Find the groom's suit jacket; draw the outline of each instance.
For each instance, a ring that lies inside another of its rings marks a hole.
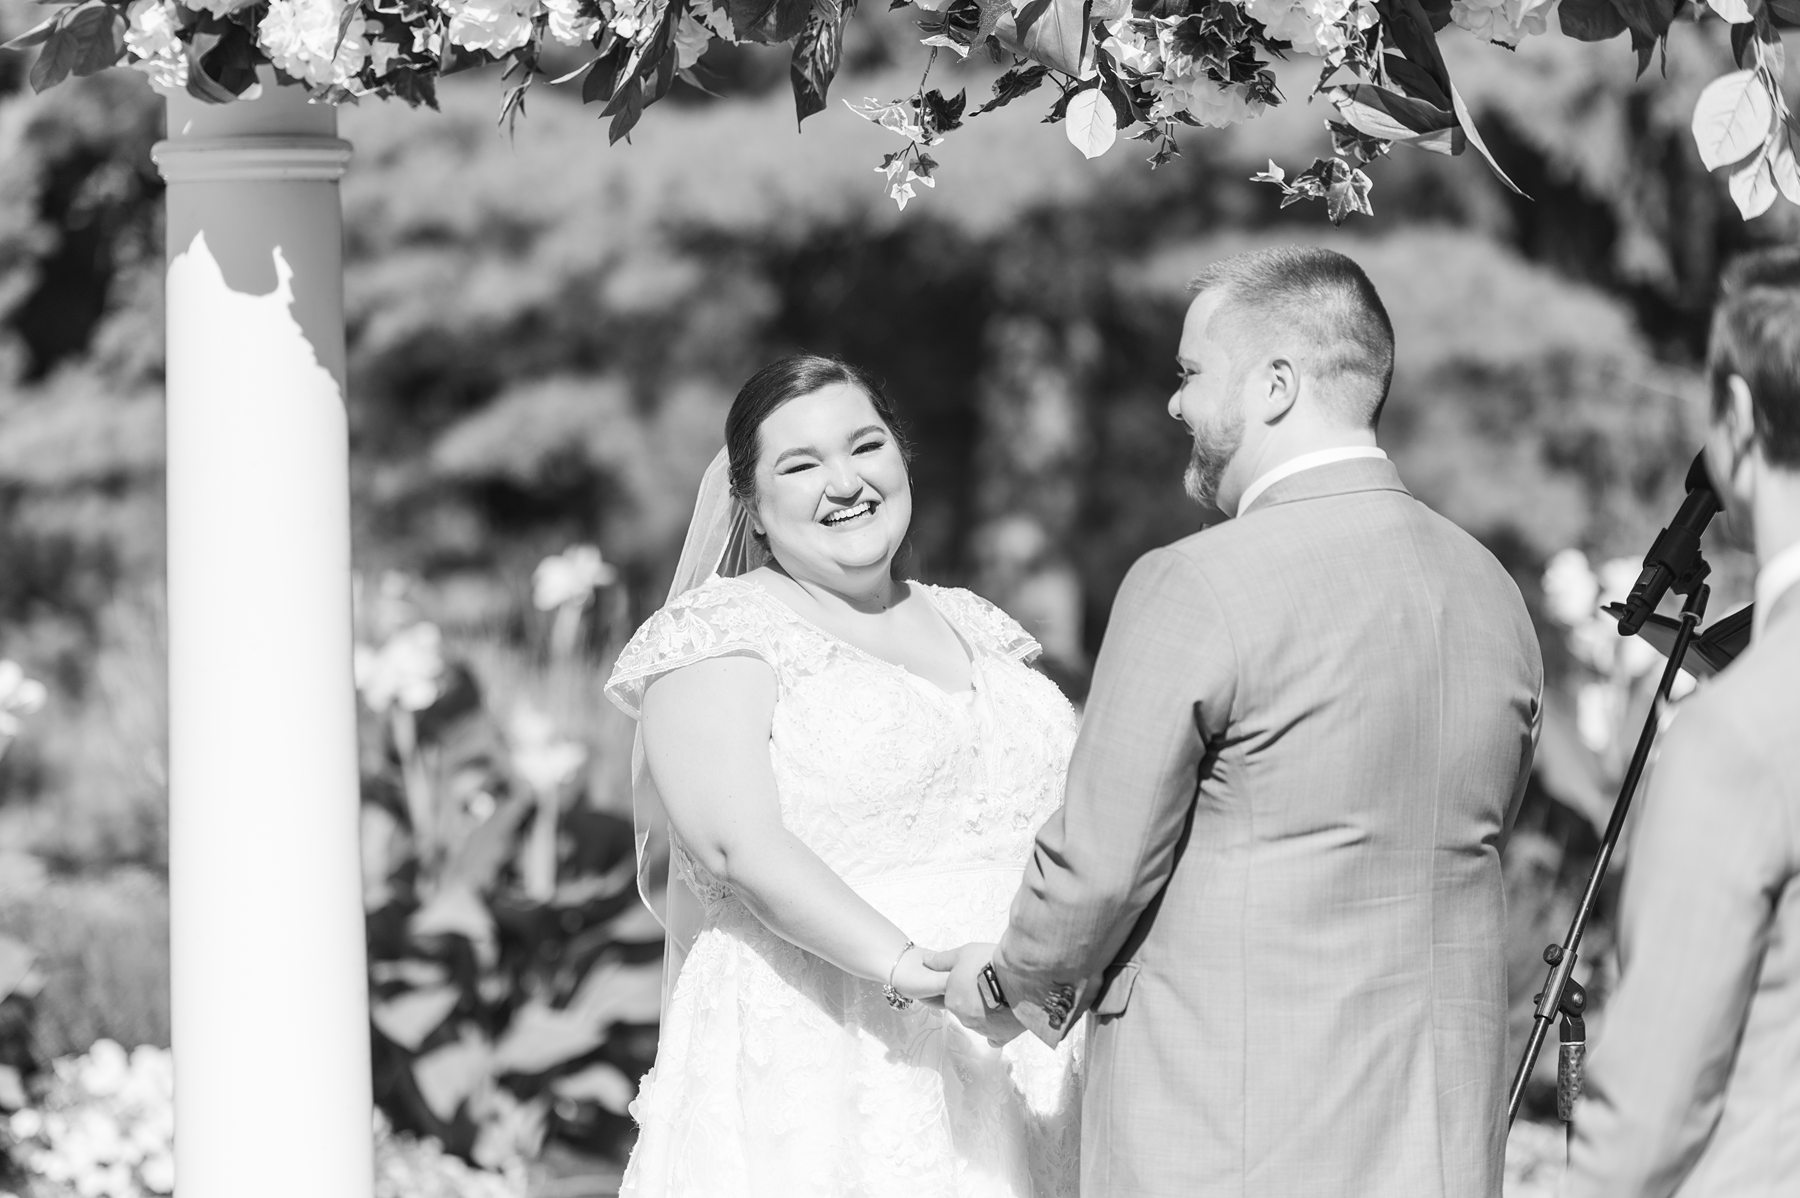
[[[1571,1198],[1772,1198],[1800,1192],[1800,585],[1771,601],[1766,624],[1742,656],[1678,707],[1663,737],[1630,836],[1621,913],[1621,979],[1604,1008],[1584,1095],[1576,1111],[1570,1166],[1562,1193]]]
[[[1098,661],[1062,808],[1043,827],[995,961],[1003,989],[1028,1029],[1054,1042],[1092,1005],[1082,1145],[1083,1198],[1498,1198],[1505,1125],[1504,907],[1499,852],[1533,754],[1542,673],[1538,647],[1517,586],[1477,541],[1409,496],[1389,462],[1364,459],[1317,467],[1280,480],[1239,517],[1144,556],[1121,585]]]

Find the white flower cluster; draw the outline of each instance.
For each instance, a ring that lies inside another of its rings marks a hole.
[[[1516,46],[1527,36],[1545,33],[1551,16],[1560,0],[1452,0],[1450,14],[1452,22],[1484,40],[1509,46]]]
[[[1343,54],[1357,35],[1373,27],[1379,19],[1375,7],[1369,0],[1243,0],[1242,6],[1246,14],[1263,25],[1269,37],[1289,42],[1295,51],[1331,59]]]
[[[132,65],[147,74],[154,88],[165,93],[184,91],[187,85],[188,64],[183,45],[178,39],[174,13],[164,0],[136,0],[127,10],[128,26],[124,40]]]
[[[447,35],[450,42],[466,49],[502,56],[525,46],[530,38],[538,0],[438,0],[438,6],[449,18]]]
[[[34,714],[42,707],[48,695],[42,683],[27,676],[21,666],[10,660],[0,659],[0,743],[17,736],[22,727],[22,717]]]
[[[86,1198],[146,1198],[174,1194],[174,1119],[172,1059],[168,1050],[146,1045],[127,1051],[114,1041],[101,1039],[83,1056],[56,1060],[42,1104],[17,1110],[0,1125],[27,1175],[59,1192]],[[523,1158],[509,1156],[494,1170],[476,1168],[446,1152],[436,1140],[396,1134],[378,1110],[373,1113],[375,1176],[373,1198],[524,1198],[526,1177]]]
[[[379,1110],[374,1111],[374,1140],[375,1174],[372,1198],[526,1198],[525,1169],[522,1160],[512,1159],[497,1170],[479,1169],[446,1152],[435,1139],[414,1137],[394,1132]]]
[[[1118,66],[1122,78],[1144,84],[1155,98],[1147,117],[1153,122],[1162,122],[1183,114],[1205,127],[1225,127],[1262,114],[1264,102],[1252,97],[1248,88],[1240,84],[1220,84],[1208,76],[1196,60],[1181,51],[1176,42],[1176,30],[1182,19],[1125,17],[1108,26],[1109,37],[1100,47]]]
[[[601,28],[602,20],[598,15],[591,15],[584,11],[586,7],[582,0],[546,0],[544,5],[547,16],[547,30],[552,39],[562,45],[574,47],[588,45]]]
[[[7,1123],[22,1165],[30,1173],[89,1198],[137,1198],[174,1193],[172,1065],[167,1050],[144,1045],[128,1052],[115,1042],[102,1039],[83,1056],[54,1062],[53,1082],[42,1107],[28,1107],[14,1113]]]
[[[267,8],[258,27],[258,44],[275,67],[315,88],[338,86],[361,92],[355,77],[369,61],[370,51],[365,23],[352,21],[346,30],[342,25],[343,5],[332,0],[267,0]]]
[[[396,705],[404,711],[418,712],[432,705],[441,694],[446,666],[442,650],[442,638],[439,629],[431,623],[419,622],[392,635],[379,647],[356,645],[353,662],[356,687],[372,710],[383,715]]]
[[[538,610],[549,611],[571,604],[578,605],[586,603],[599,588],[609,585],[617,579],[617,569],[605,561],[599,549],[592,545],[578,544],[540,561],[533,574],[533,603]]]

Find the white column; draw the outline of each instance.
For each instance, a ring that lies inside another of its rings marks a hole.
[[[184,1198],[364,1198],[372,1189],[369,1034],[358,843],[358,791],[352,658],[340,179],[351,154],[330,107],[309,105],[297,89],[266,84],[259,99],[220,106],[169,96],[167,138],[152,151],[167,186],[167,443],[172,1011],[178,1193]]]

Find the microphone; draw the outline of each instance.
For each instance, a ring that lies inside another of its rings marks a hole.
[[[1703,451],[1695,456],[1686,477],[1686,495],[1672,522],[1661,530],[1644,559],[1643,568],[1618,618],[1618,632],[1624,636],[1634,635],[1670,589],[1685,596],[1704,580],[1711,569],[1701,556],[1701,536],[1722,505],[1707,473]]]

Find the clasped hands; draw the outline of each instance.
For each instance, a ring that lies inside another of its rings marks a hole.
[[[1008,1006],[990,1006],[984,999],[977,980],[981,971],[992,959],[995,944],[975,942],[950,950],[909,949],[895,967],[894,986],[901,994],[930,1006],[946,1009],[971,1031],[985,1038],[997,1048],[1013,1040],[1025,1029]]]

